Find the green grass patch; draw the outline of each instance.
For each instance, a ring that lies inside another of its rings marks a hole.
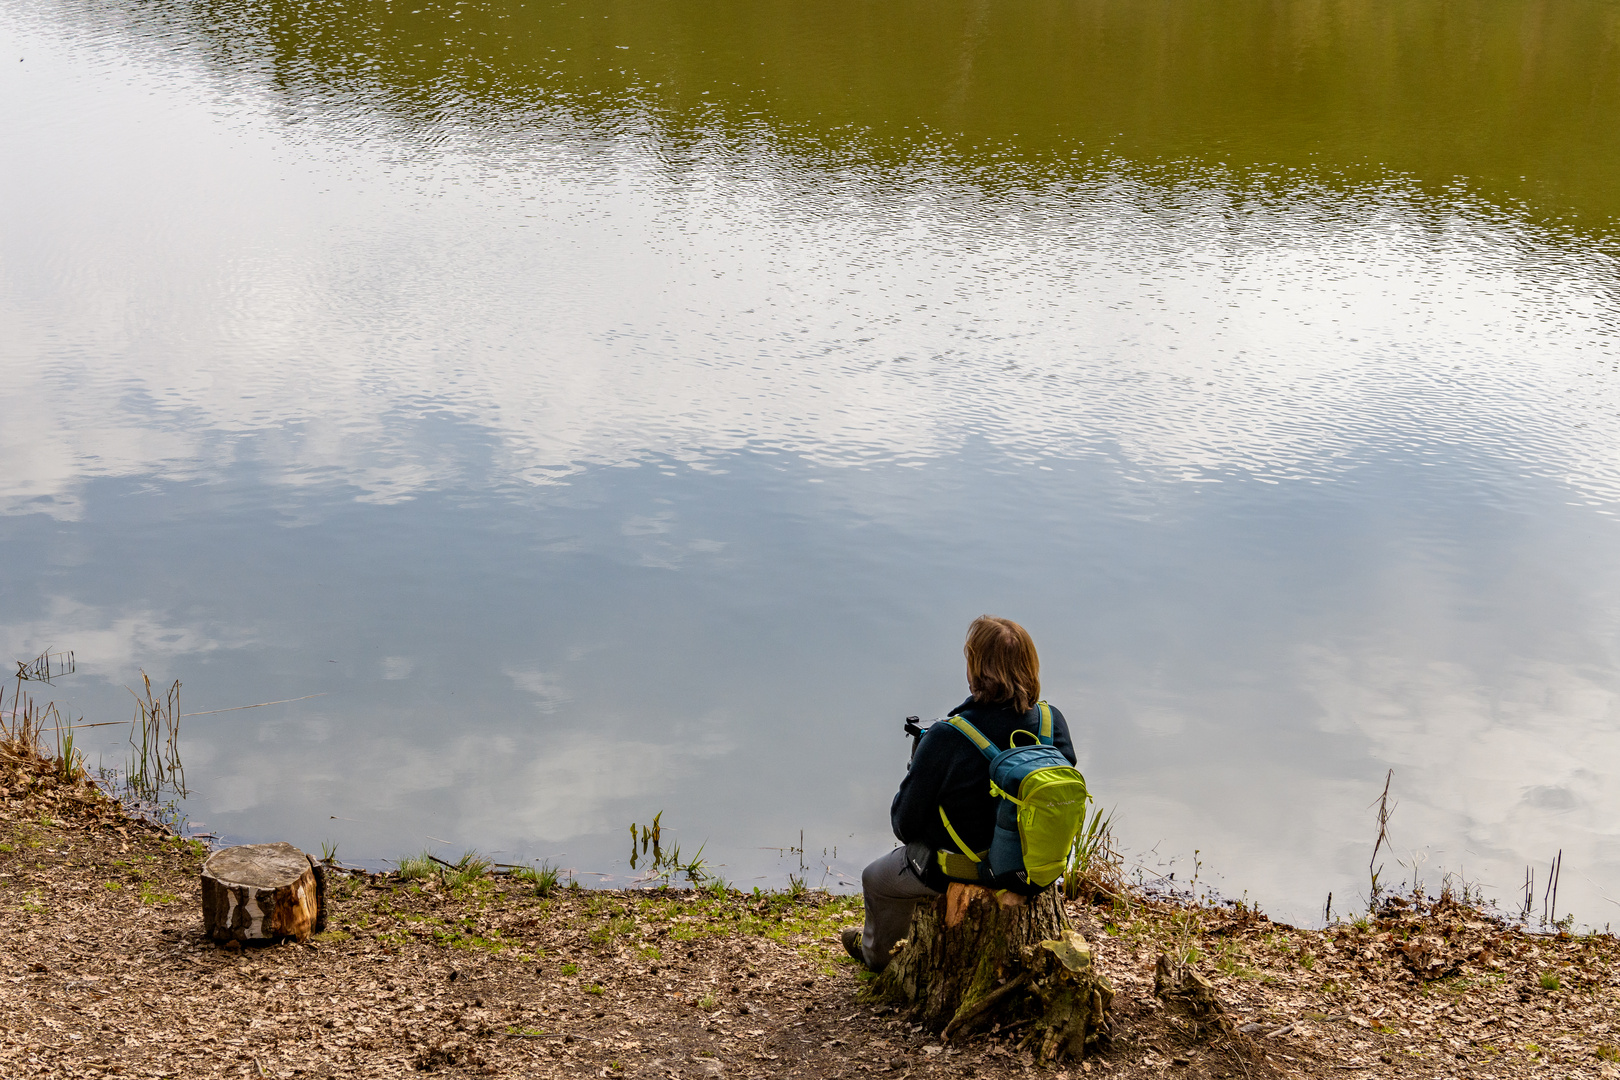
[[[396,863],[396,872],[401,879],[409,881],[426,879],[434,875],[437,866],[430,853],[425,850],[419,854],[403,858]]]
[[[621,916],[614,916],[596,927],[589,933],[588,938],[593,944],[600,946],[608,944],[616,937],[627,935],[634,930],[634,920]]]
[[[512,870],[509,876],[513,880],[523,883],[531,887],[535,895],[544,898],[552,894],[560,885],[560,870],[547,862],[543,862],[536,866],[526,866]]]
[[[1216,969],[1229,976],[1247,979],[1259,978],[1259,971],[1245,963],[1247,957],[1237,941],[1227,937],[1214,952],[1214,960]]]
[[[429,925],[444,925],[444,920],[438,917],[421,913],[399,912],[395,917],[407,923],[421,923]]]
[[[467,851],[451,866],[438,866],[441,883],[449,892],[456,893],[480,883],[486,878],[491,868],[491,862],[481,856],[475,851]]]
[[[433,931],[434,942],[442,947],[466,950],[478,950],[497,953],[511,947],[508,943],[496,937],[492,938],[458,931]]]

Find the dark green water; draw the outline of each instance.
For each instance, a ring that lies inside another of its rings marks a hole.
[[[1184,871],[1195,849],[1217,886],[1301,920],[1363,888],[1374,795],[1395,769],[1397,856],[1433,886],[1449,871],[1502,896],[1562,847],[1568,909],[1601,926],[1620,887],[1620,809],[1608,763],[1620,759],[1619,533],[1620,5],[1613,3],[1132,3],[24,4],[0,5],[0,647],[75,649],[81,668],[58,695],[86,720],[121,719],[136,672],[183,680],[188,711],[325,695],[186,723],[190,816],[228,839],[283,839],[373,864],[425,846],[554,860],[622,882],[625,827],[655,814],[745,886],[801,870],[835,885],[888,846],[886,806],[905,764],[904,715],[936,716],[961,698],[961,633],[984,610],[1023,620],[1041,645],[1047,696],[1070,715],[1089,780],[1148,872]],[[92,758],[122,762],[118,729],[92,729]]]

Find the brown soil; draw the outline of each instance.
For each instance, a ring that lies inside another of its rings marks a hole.
[[[1047,1070],[1034,1067],[1016,1031],[949,1046],[863,998],[864,976],[841,952],[835,930],[858,921],[858,900],[823,896],[557,890],[546,898],[512,879],[485,879],[451,894],[437,882],[333,873],[328,934],[313,942],[229,951],[202,938],[197,875],[205,849],[135,822],[87,784],[57,785],[43,763],[0,761],[0,1076],[291,1077],[417,1075],[838,1078],[883,1073],[899,1077],[1319,1077],[1614,1076],[1618,943],[1611,937],[1528,936],[1449,903],[1404,909],[1365,926],[1301,932],[1240,909],[1191,908],[1140,899],[1106,908],[1075,904],[1070,914],[1117,990],[1114,1042],[1101,1056]],[[1244,1036],[1195,1043],[1153,993],[1153,965],[1161,951],[1192,948]]]

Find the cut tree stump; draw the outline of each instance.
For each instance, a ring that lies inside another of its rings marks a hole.
[[[1058,886],[1028,899],[1009,893],[996,893],[977,885],[953,883],[940,898],[917,905],[907,939],[900,943],[886,968],[873,983],[873,996],[909,1008],[913,1020],[940,1034],[943,1039],[961,1038],[994,1025],[1029,1029],[1025,1042],[1042,1062],[1081,1056],[1107,1034],[1112,988],[1095,968],[1090,947],[1068,924]]]
[[[258,942],[294,939],[302,942],[325,928],[325,869],[293,845],[283,842],[230,847],[214,853],[205,862],[200,875],[205,932],[216,941]]]
[[[1169,1011],[1181,1017],[1195,1040],[1218,1035],[1231,1035],[1235,1029],[1211,983],[1194,969],[1173,959],[1167,954],[1161,954],[1156,962],[1154,993],[1166,1006]]]
[[[1245,1075],[1254,1075],[1251,1066],[1261,1065],[1267,1057],[1264,1048],[1237,1028],[1208,980],[1189,965],[1162,953],[1155,965],[1154,993],[1164,1004],[1173,1028],[1178,1028],[1189,1043],[1206,1042],[1227,1054]],[[1277,1075],[1267,1068],[1264,1075]],[[1281,1031],[1292,1030],[1290,1024]]]

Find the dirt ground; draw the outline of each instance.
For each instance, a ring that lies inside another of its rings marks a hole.
[[[230,951],[203,938],[197,875],[206,849],[135,821],[87,784],[55,784],[44,765],[12,760],[0,773],[0,1077],[357,1077],[417,1075],[527,1077],[995,1077],[1438,1077],[1617,1076],[1618,943],[1611,936],[1531,936],[1451,903],[1390,906],[1387,917],[1315,931],[1295,930],[1244,908],[1197,908],[1141,898],[1069,910],[1117,992],[1111,1045],[1086,1061],[1038,1068],[1013,1031],[949,1045],[864,997],[865,975],[837,945],[837,929],[859,922],[859,900],[822,895],[660,890],[617,892],[561,888],[541,897],[531,884],[489,877],[452,892],[435,880],[333,873],[327,932],[314,942]],[[1246,1034],[1232,1043],[1193,1042],[1153,994],[1153,964],[1163,950],[1191,954]]]

